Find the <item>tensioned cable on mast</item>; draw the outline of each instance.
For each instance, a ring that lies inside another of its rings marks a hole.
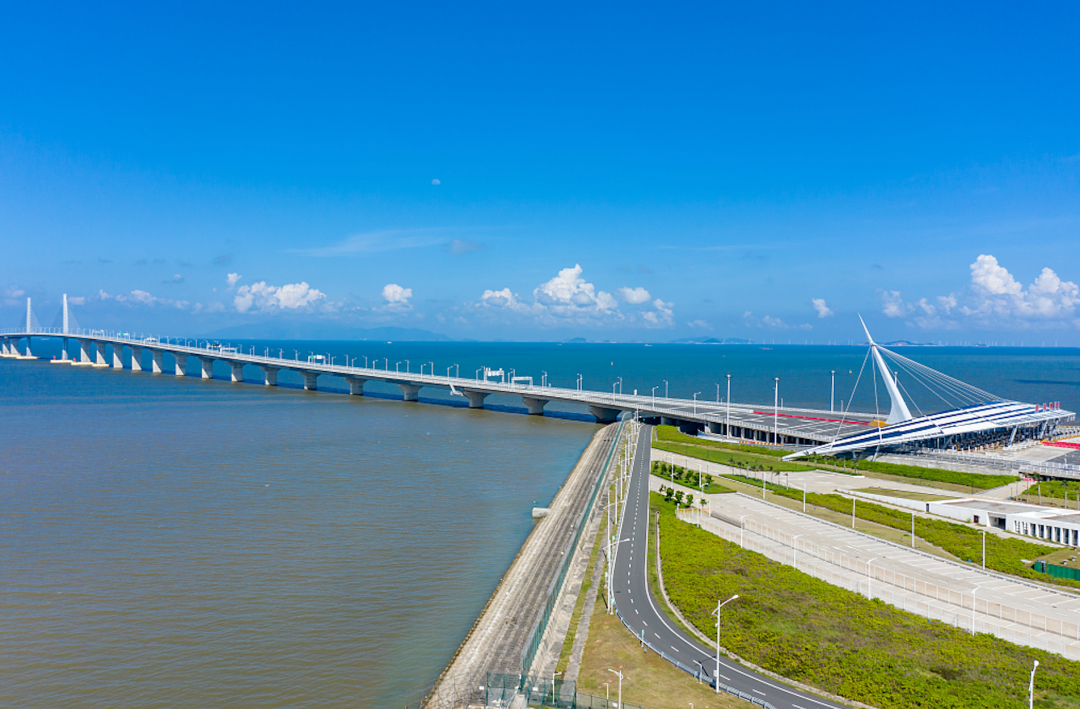
[[[847,406],[842,409],[842,415],[841,420],[838,424],[837,430],[834,436],[834,440],[839,437],[842,427],[846,421],[847,415],[852,405],[852,401],[864,371],[867,358],[871,355],[869,348],[861,366],[860,371],[847,402]]]
[[[879,348],[882,353],[886,355],[914,379],[947,405],[953,407],[982,404],[988,402],[1003,401],[1000,397],[944,374],[885,348]]]

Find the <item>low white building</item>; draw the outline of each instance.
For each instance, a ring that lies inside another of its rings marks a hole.
[[[991,500],[979,498],[962,498],[962,499],[926,502],[926,511],[933,514],[1004,530],[1067,546],[1080,547],[1080,512],[1010,501]]]

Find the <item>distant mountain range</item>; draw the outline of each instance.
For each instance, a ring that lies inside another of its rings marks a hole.
[[[430,331],[416,328],[386,327],[369,328],[347,327],[338,324],[271,322],[253,323],[225,328],[212,333],[208,337],[220,339],[318,340],[341,341],[381,340],[388,341],[453,341],[450,337]]]
[[[671,341],[672,344],[699,344],[722,345],[727,345],[750,344],[750,340],[739,338],[723,338],[721,339],[710,337],[704,338],[685,338]]]

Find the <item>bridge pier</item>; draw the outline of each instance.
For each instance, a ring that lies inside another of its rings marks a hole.
[[[33,355],[31,349],[31,337],[27,335],[26,340],[25,354],[24,357],[28,359],[32,359]]]
[[[187,376],[187,355],[181,354],[175,354],[174,372],[175,376],[182,377]]]
[[[111,346],[112,354],[112,367],[115,369],[123,369],[122,352],[123,346],[114,342]]]
[[[469,408],[480,409],[484,407],[484,402],[489,393],[485,392],[465,389],[461,389],[462,394],[466,397],[469,403]]]
[[[668,426],[677,426],[677,421],[673,418],[666,416],[661,416],[661,425]]]
[[[261,368],[264,374],[264,382],[265,386],[277,386],[277,377],[279,368],[264,366]]]
[[[162,374],[164,369],[163,351],[152,350],[152,372],[155,374]]]
[[[131,351],[131,371],[136,372],[142,371],[142,358],[143,348],[141,347],[129,346]]]
[[[422,385],[407,383],[399,383],[398,386],[403,392],[403,401],[418,401],[418,394],[422,387]]]
[[[93,365],[95,367],[107,367],[109,366],[105,358],[105,343],[101,342],[95,342],[95,361]]]
[[[366,381],[365,379],[350,377],[346,377],[345,380],[348,384],[350,389],[350,395],[363,396],[363,387]]]
[[[65,337],[62,340],[62,350],[61,359],[57,361],[65,363],[72,361],[69,358],[69,338]]]
[[[302,371],[301,373],[304,378],[304,389],[310,391],[317,391],[317,380],[319,373],[310,371]]]
[[[528,415],[543,415],[545,406],[550,400],[523,396],[522,399],[528,410]]]
[[[604,424],[608,424],[616,422],[623,410],[590,405],[589,412],[597,419],[597,423]]]
[[[0,338],[0,357],[6,358],[10,357],[9,348],[9,338]]]
[[[717,435],[721,434],[723,424],[714,422],[707,422],[707,429],[710,434]]]
[[[231,372],[231,382],[243,382],[243,372],[244,364],[241,362],[230,362]]]
[[[78,348],[78,352],[72,364],[75,366],[85,366],[90,364],[91,362],[89,355],[89,342],[85,340],[77,340]]]
[[[200,357],[199,360],[201,364],[201,379],[213,379],[213,368],[214,358],[206,358]]]

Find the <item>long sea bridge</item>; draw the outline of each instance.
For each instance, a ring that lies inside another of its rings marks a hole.
[[[36,325],[28,304],[27,327],[0,330],[0,357],[33,360],[33,338],[59,338],[63,341],[62,357],[52,362],[87,367],[108,367],[164,375],[188,376],[191,366],[199,367],[203,379],[212,379],[215,361],[229,364],[232,382],[244,382],[244,367],[259,368],[265,386],[277,386],[280,371],[294,372],[302,377],[304,390],[317,391],[320,376],[335,376],[345,381],[351,395],[362,395],[367,382],[382,382],[400,387],[404,401],[417,401],[423,388],[439,388],[466,399],[470,408],[483,408],[489,395],[519,396],[530,415],[542,415],[547,404],[554,401],[585,406],[599,423],[613,423],[622,413],[635,412],[641,417],[656,422],[752,442],[792,447],[821,445],[843,436],[867,430],[873,417],[865,414],[846,414],[778,406],[766,407],[734,403],[624,394],[611,392],[536,384],[528,377],[507,378],[501,370],[480,370],[474,378],[396,371],[388,367],[339,365],[323,360],[276,357],[267,349],[260,355],[250,346],[245,350],[208,343],[193,347],[185,341],[154,337],[138,337],[128,333],[72,327],[65,302],[62,321],[55,328]]]

